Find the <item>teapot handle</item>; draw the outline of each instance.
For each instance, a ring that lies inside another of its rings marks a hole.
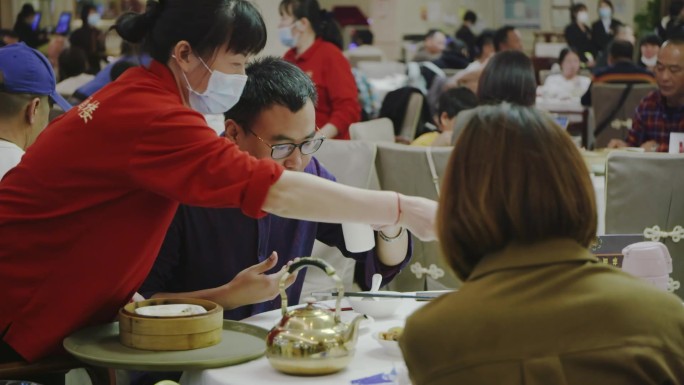
[[[304,267],[311,266],[315,266],[322,269],[329,276],[334,280],[338,293],[336,298],[335,319],[336,321],[340,321],[341,301],[344,295],[344,287],[342,281],[333,267],[322,259],[311,257],[303,257],[296,262],[292,263],[285,274],[283,274],[279,283],[279,287],[282,303],[281,307],[283,316],[285,316],[287,312],[287,308],[288,304],[287,299],[287,294],[285,290],[285,283],[289,276]]]

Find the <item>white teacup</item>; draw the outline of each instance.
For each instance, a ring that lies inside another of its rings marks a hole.
[[[672,273],[672,259],[666,246],[659,242],[640,242],[629,245],[622,250],[624,257],[622,266],[622,270],[641,278],[664,290],[668,289],[669,274]]]
[[[343,234],[346,247],[348,251],[356,253],[368,251],[375,247],[375,235],[371,226],[367,224],[355,223],[342,223]]]

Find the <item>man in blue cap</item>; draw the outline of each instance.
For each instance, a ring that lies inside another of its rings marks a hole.
[[[54,72],[47,58],[38,51],[22,43],[17,43],[0,48],[0,179],[12,168],[18,164],[27,147],[31,145],[47,125],[51,101],[58,104],[65,112],[72,107],[68,103],[55,91],[56,84]]]

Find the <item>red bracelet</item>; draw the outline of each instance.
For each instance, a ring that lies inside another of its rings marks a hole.
[[[397,225],[399,223],[402,211],[401,212],[400,196],[398,192],[394,192],[396,193],[397,201],[397,218],[393,225]]]

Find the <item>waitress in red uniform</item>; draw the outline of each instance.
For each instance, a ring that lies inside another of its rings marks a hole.
[[[358,92],[350,64],[342,52],[342,37],[339,29],[329,13],[321,10],[317,0],[282,0],[279,7],[281,19],[279,27],[279,36],[282,43],[291,48],[284,54],[284,59],[296,65],[311,77],[316,87],[318,95],[316,107],[316,123],[325,137],[339,139],[349,139],[349,125],[360,120],[361,108],[358,99]]]
[[[82,327],[112,321],[118,309],[132,297],[152,266],[178,203],[210,207],[241,207],[246,214],[257,218],[267,212],[282,216],[316,221],[388,224],[398,222],[420,237],[434,239],[435,201],[350,188],[306,174],[286,171],[271,160],[258,160],[242,152],[228,140],[218,137],[207,125],[201,113],[224,113],[238,101],[246,80],[244,69],[247,58],[265,46],[266,32],[262,16],[248,0],[163,0],[149,3],[146,13],[124,15],[114,28],[125,40],[136,43],[144,40],[154,60],[148,68],[134,68],[50,124],[18,164],[0,183],[0,362],[21,359],[33,361],[60,351],[63,338]]]

